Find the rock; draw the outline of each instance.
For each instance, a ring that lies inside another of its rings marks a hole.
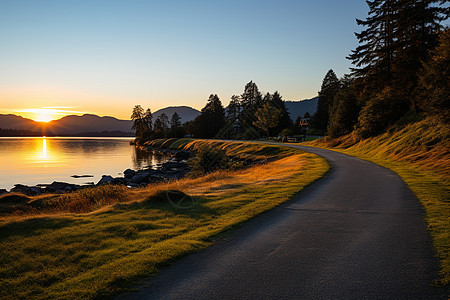
[[[139,172],[131,178],[131,182],[136,183],[147,183],[149,178],[151,174],[150,172],[146,172],[140,171],[142,172]]]
[[[48,187],[47,185],[47,189],[60,190],[65,190],[67,186],[70,186],[70,184],[63,182],[59,182],[55,181],[53,182]]]
[[[181,151],[177,151],[175,155],[175,159],[178,161],[186,160],[190,158],[192,156],[190,152],[185,150],[179,150]]]
[[[114,179],[112,176],[108,175],[102,175],[102,177],[97,184],[97,185],[108,184],[115,180]]]
[[[124,176],[126,179],[130,179],[134,176],[135,176],[137,172],[131,169],[128,169],[123,172]]]
[[[7,193],[9,192],[5,189],[0,189],[0,195],[2,195]]]

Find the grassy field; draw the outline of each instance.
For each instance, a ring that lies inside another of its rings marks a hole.
[[[227,154],[255,160],[277,158],[277,160],[240,170],[216,172],[206,176],[153,185],[139,189],[129,189],[117,186],[98,187],[69,194],[30,198],[18,195],[0,197],[0,203],[5,206],[15,199],[20,202],[15,210],[5,210],[0,218],[0,299],[34,298],[39,299],[90,299],[111,296],[132,286],[141,278],[155,274],[160,266],[166,265],[174,259],[203,248],[211,244],[215,236],[254,216],[290,199],[293,195],[324,174],[329,168],[325,160],[314,155],[285,147],[247,143],[182,140],[157,141],[162,147],[197,149],[202,145],[207,144],[222,148]],[[196,204],[191,209],[180,209],[169,203],[163,196],[166,190],[179,190],[193,198]],[[34,203],[31,209],[20,210],[30,203]]]
[[[411,124],[400,130],[384,134],[374,138],[358,141],[354,136],[350,135],[337,139],[325,139],[308,142],[303,144],[329,149],[377,163],[392,170],[401,176],[421,202],[426,212],[426,221],[436,249],[441,261],[441,279],[440,284],[448,285],[450,280],[450,187],[449,183],[450,175],[450,128],[430,118],[417,123]]]

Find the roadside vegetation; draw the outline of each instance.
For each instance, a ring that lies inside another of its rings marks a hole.
[[[430,232],[433,238],[433,242],[441,261],[441,284],[448,285],[450,278],[450,222],[450,127],[442,123],[436,118],[429,117],[424,120],[401,127],[394,127],[388,132],[372,138],[361,140],[353,133],[336,139],[328,138],[305,143],[307,145],[330,149],[370,161],[391,169],[402,177],[421,202],[426,212],[425,218]]]
[[[325,161],[317,156],[285,147],[250,143],[201,141],[178,139],[153,141],[154,143],[166,147],[195,150],[206,146],[220,150],[230,157],[234,155],[256,159],[266,159],[267,163],[254,164],[247,168],[213,171],[204,176],[151,185],[145,188],[129,189],[119,186],[102,186],[67,194],[44,197],[27,197],[20,195],[11,195],[0,197],[0,202],[4,207],[16,199],[22,203],[35,203],[32,210],[3,211],[0,221],[0,299],[34,298],[39,299],[91,299],[114,295],[131,287],[144,277],[156,273],[159,267],[166,265],[176,258],[201,249],[211,244],[215,236],[260,213],[270,209],[288,200],[307,185],[324,175],[329,167]],[[192,205],[186,208],[166,200],[171,192],[188,197]]]

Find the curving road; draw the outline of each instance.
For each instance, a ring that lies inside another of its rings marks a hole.
[[[232,233],[201,252],[193,254],[163,269],[153,278],[138,287],[136,291],[121,295],[118,299],[334,299],[447,299],[446,291],[431,286],[439,271],[439,265],[432,246],[432,241],[423,220],[424,212],[417,199],[400,177],[391,171],[377,165],[342,154],[326,150],[301,146],[293,146],[319,155],[328,160],[332,168],[328,174],[298,194],[290,201],[270,211],[257,216]]]

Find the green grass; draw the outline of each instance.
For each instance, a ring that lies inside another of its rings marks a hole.
[[[223,148],[229,154],[258,158],[277,155],[279,160],[238,171],[216,172],[200,178],[181,180],[128,191],[110,187],[48,198],[33,198],[29,201],[49,201],[63,204],[50,207],[43,205],[29,212],[6,214],[0,219],[0,299],[34,298],[39,299],[92,299],[114,295],[131,287],[144,277],[155,274],[159,267],[168,264],[175,259],[210,245],[215,237],[256,215],[292,198],[292,196],[325,173],[329,167],[325,160],[314,155],[285,147],[240,143],[182,140],[158,141],[172,147],[196,149],[205,143]],[[157,197],[163,190],[179,190],[193,197],[198,202],[191,210],[179,210]],[[95,204],[99,210],[88,213],[72,213],[73,208],[70,203],[79,201],[83,203],[81,211],[95,209]]]
[[[390,169],[397,173],[408,185],[420,201],[425,209],[426,213],[425,219],[430,233],[433,238],[433,243],[441,262],[440,280],[439,284],[448,285],[450,280],[450,240],[449,236],[450,226],[450,128],[446,125],[441,124],[435,120],[429,118],[407,126],[399,130],[361,141],[350,135],[337,139],[326,139],[304,144],[330,149],[373,162]]]

